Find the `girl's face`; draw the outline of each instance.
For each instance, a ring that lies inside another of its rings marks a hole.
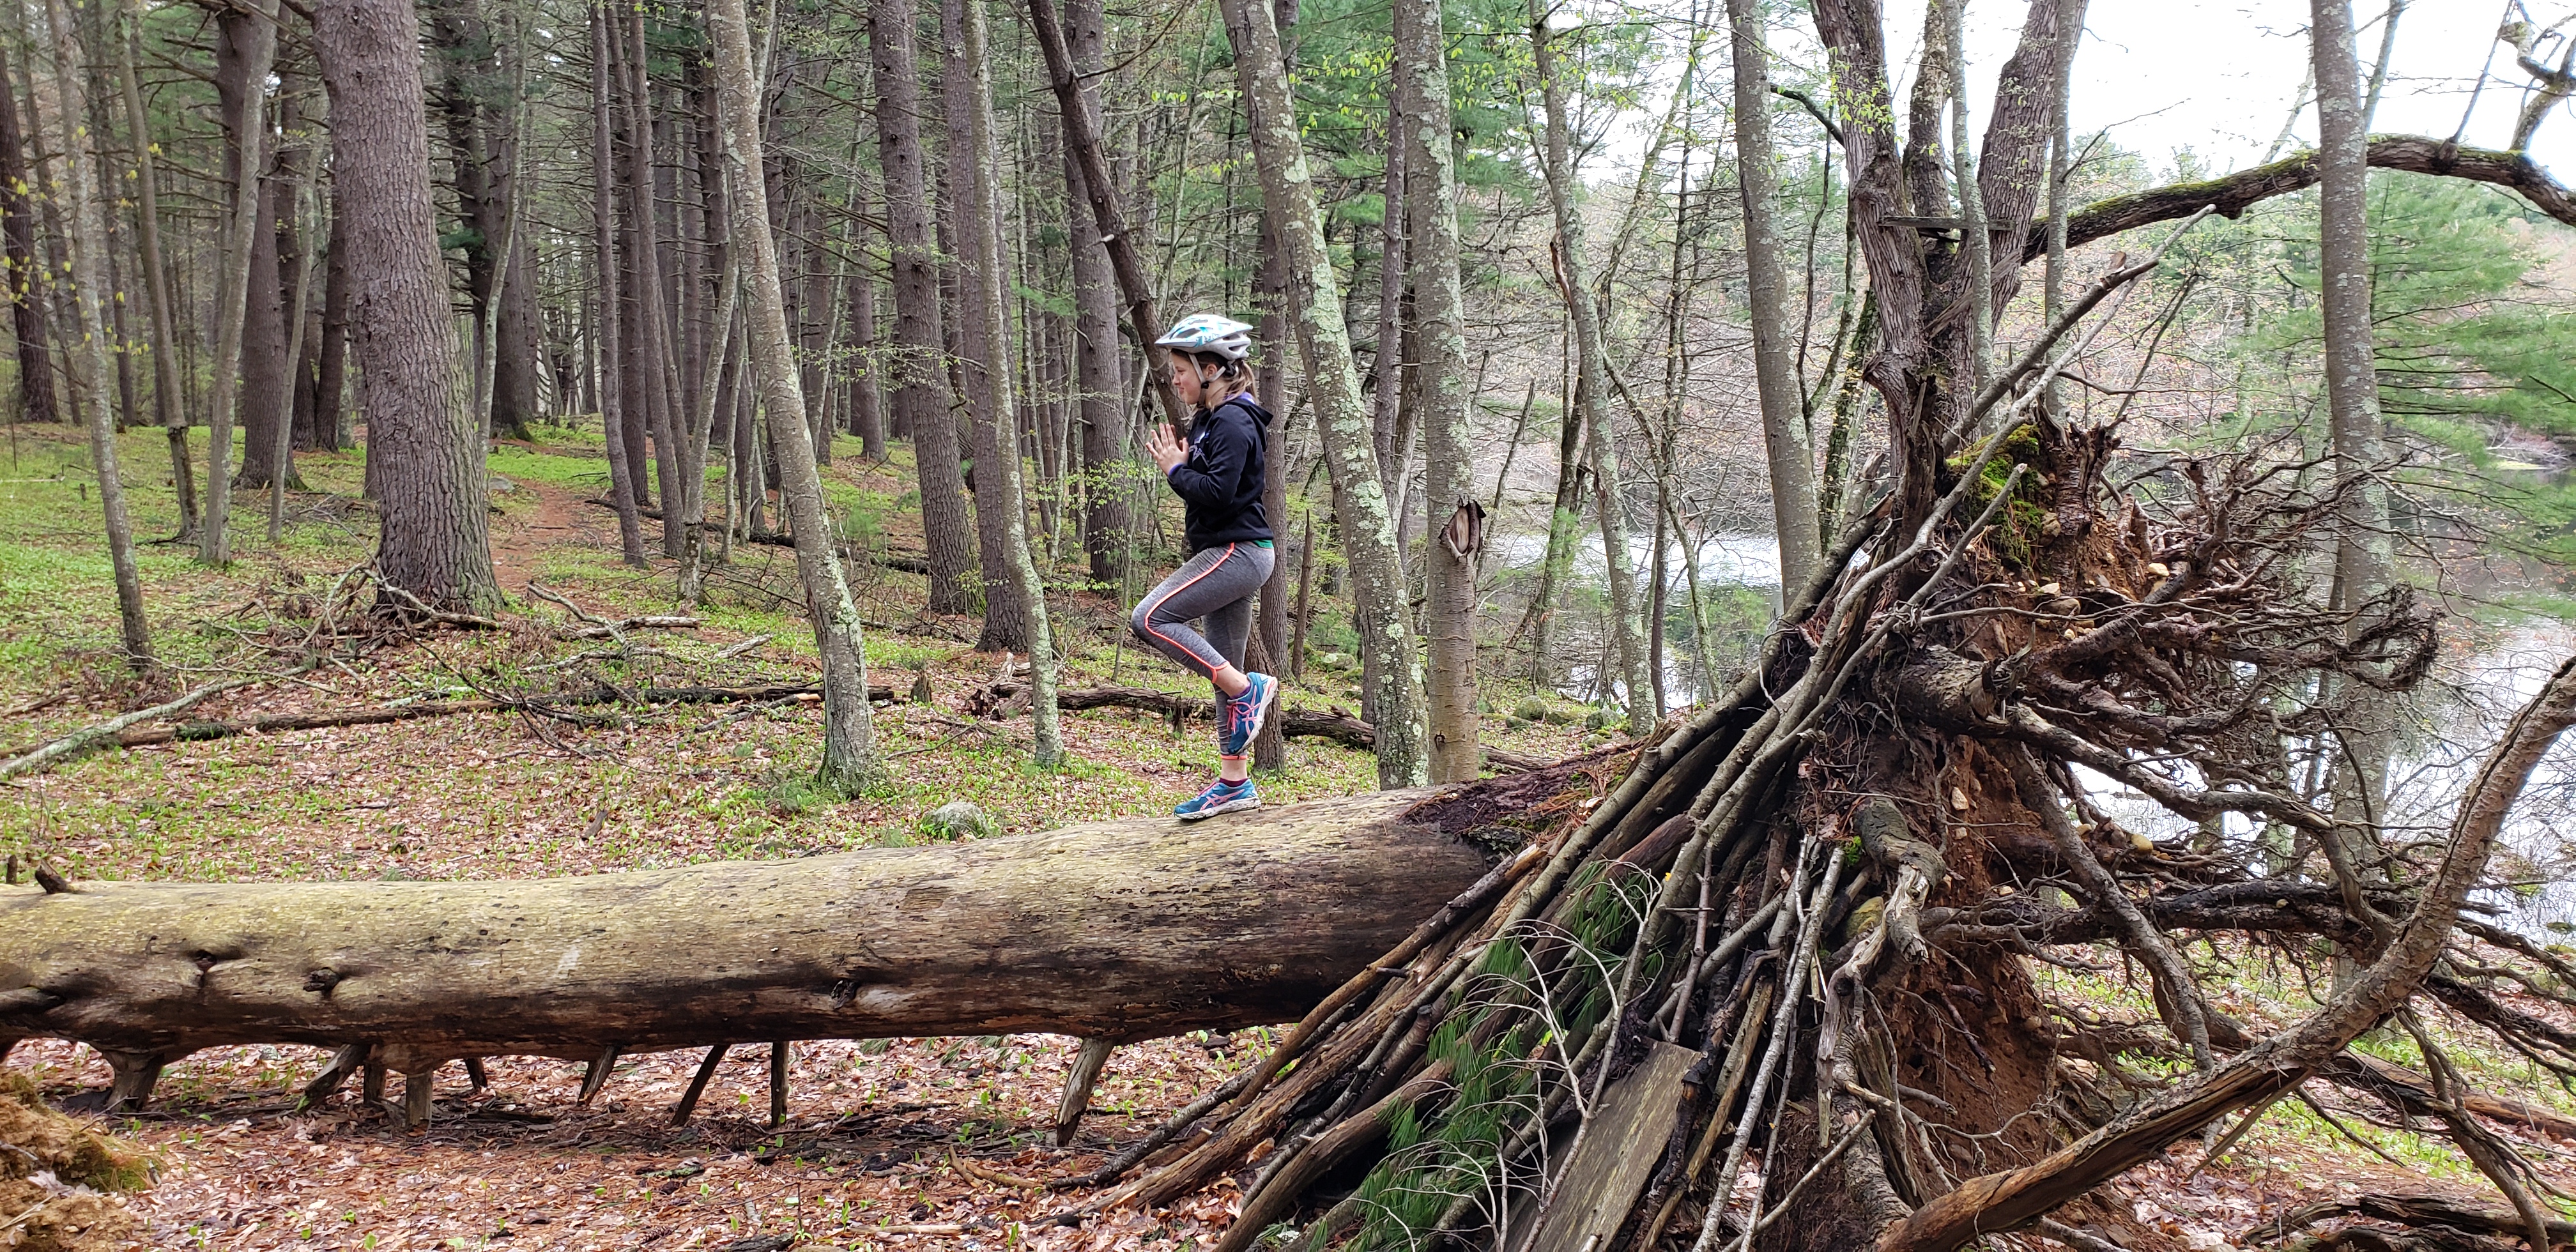
[[[1170,381],[1183,403],[1192,408],[1203,407],[1207,399],[1213,395],[1216,386],[1202,374],[1202,367],[1185,355],[1175,352],[1170,355]]]

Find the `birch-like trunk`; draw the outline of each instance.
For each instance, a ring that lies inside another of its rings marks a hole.
[[[782,294],[777,248],[770,222],[758,83],[754,73],[743,0],[712,0],[708,23],[714,38],[719,121],[728,179],[734,197],[733,240],[738,252],[752,366],[767,413],[786,507],[792,518],[799,573],[807,592],[824,669],[825,727],[821,780],[847,793],[882,777],[867,697],[861,621],[834,546],[835,533],[821,485]]]
[[[1252,139],[1267,212],[1278,233],[1289,277],[1290,307],[1323,450],[1338,491],[1340,527],[1354,585],[1354,618],[1364,651],[1377,656],[1378,773],[1381,787],[1416,786],[1427,780],[1421,663],[1411,637],[1393,519],[1382,487],[1369,414],[1362,400],[1338,278],[1334,271],[1294,109],[1273,12],[1258,0],[1230,0],[1237,11],[1227,25],[1246,39],[1234,52],[1248,63]]]

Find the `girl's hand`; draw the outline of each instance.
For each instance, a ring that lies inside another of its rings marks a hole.
[[[1147,431],[1144,442],[1147,453],[1163,473],[1168,475],[1170,471],[1186,461],[1188,455],[1170,426],[1166,424],[1156,424]]]

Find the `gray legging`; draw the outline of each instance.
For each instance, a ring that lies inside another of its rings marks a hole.
[[[1249,542],[1237,542],[1198,551],[1137,604],[1131,614],[1131,625],[1138,637],[1181,664],[1210,678],[1219,668],[1243,663],[1249,634],[1254,593],[1269,577],[1276,557],[1272,548]],[[1204,634],[1185,623],[1204,618]]]

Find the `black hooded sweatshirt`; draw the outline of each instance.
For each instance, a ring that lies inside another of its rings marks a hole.
[[[1167,482],[1186,504],[1185,537],[1192,553],[1230,543],[1273,539],[1262,503],[1265,480],[1266,435],[1271,415],[1249,395],[1238,396],[1197,417],[1188,434],[1185,460],[1168,471]]]

